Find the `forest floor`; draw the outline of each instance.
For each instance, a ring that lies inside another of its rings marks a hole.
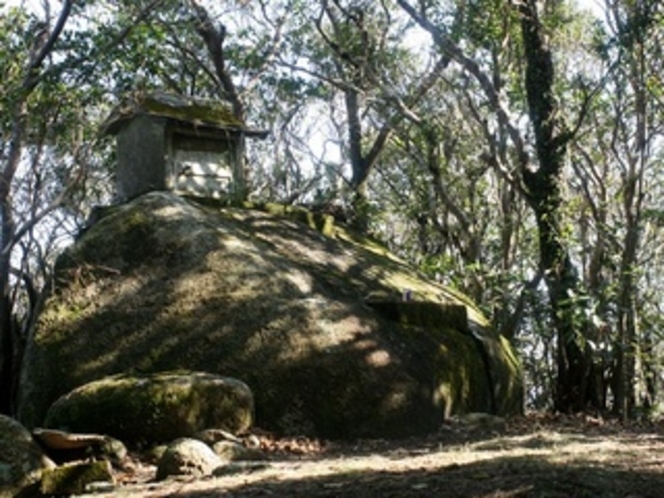
[[[153,482],[154,466],[138,461],[124,474],[119,476],[120,485],[111,493],[95,493],[93,497],[169,497],[176,498],[243,497],[350,497],[355,498],[472,497],[480,498],[535,497],[539,498],[588,497],[629,498],[664,497],[664,424],[645,423],[628,425],[587,416],[565,417],[545,415],[532,415],[508,421],[507,427],[500,434],[449,426],[430,436],[395,441],[369,440],[350,442],[324,442],[299,438],[262,440],[270,459],[258,468],[241,470],[221,477],[172,479],[161,482]]]

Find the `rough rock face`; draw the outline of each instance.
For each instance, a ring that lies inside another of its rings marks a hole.
[[[450,414],[469,412],[515,413],[521,410],[522,388],[519,366],[507,341],[495,334],[471,302],[449,289],[427,281],[376,243],[356,237],[333,224],[331,219],[302,212],[276,215],[268,204],[260,209],[205,207],[167,193],[151,193],[111,209],[61,256],[57,264],[55,292],[48,299],[33,332],[22,374],[19,416],[30,428],[40,424],[50,404],[62,395],[83,384],[114,374],[133,374],[183,369],[211,372],[244,380],[255,395],[257,425],[266,429],[330,437],[401,436],[432,431]],[[408,289],[412,301],[401,303],[403,290]]]
[[[59,398],[48,410],[44,423],[45,427],[60,428],[76,432],[101,432],[130,443],[162,443],[189,436],[209,427],[219,428],[234,433],[244,432],[252,426],[254,409],[252,393],[246,385],[238,380],[200,372],[186,373],[159,373],[151,376],[115,376],[88,383]]]
[[[22,488],[39,481],[42,471],[47,468],[55,467],[54,463],[48,459],[40,447],[33,439],[30,432],[17,421],[4,415],[0,415],[0,496],[12,496]]]

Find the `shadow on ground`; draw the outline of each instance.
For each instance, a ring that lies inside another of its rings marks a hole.
[[[343,460],[339,460],[339,471],[331,475],[299,476],[295,473],[277,478],[272,477],[230,487],[209,488],[203,491],[182,491],[160,496],[184,498],[207,498],[215,496],[244,497],[272,496],[287,497],[445,497],[503,498],[508,497],[573,498],[650,498],[661,497],[664,492],[664,474],[659,466],[654,465],[650,468],[630,468],[629,461],[609,462],[602,464],[575,461],[563,450],[560,454],[496,457],[465,464],[449,463],[449,457],[445,456],[446,464],[436,465],[436,455],[432,455],[432,460],[426,468],[404,470],[343,470]]]

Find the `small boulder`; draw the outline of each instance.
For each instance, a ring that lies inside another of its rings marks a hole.
[[[223,464],[221,460],[214,452],[211,448],[204,443],[195,439],[185,438],[181,438],[171,443],[158,461],[156,479],[163,480],[170,476],[185,475],[200,477],[211,475],[215,469]]]
[[[13,493],[40,480],[42,470],[56,466],[44,453],[40,447],[33,439],[29,431],[17,421],[4,415],[0,415],[0,497],[8,493]]]
[[[252,424],[254,408],[252,392],[247,385],[236,379],[200,372],[163,373],[140,377],[123,375],[109,377],[83,385],[58,399],[49,409],[44,426],[76,432],[95,432],[107,434],[128,444],[169,442],[179,438],[191,436],[207,427],[219,427],[234,433],[246,431]]]

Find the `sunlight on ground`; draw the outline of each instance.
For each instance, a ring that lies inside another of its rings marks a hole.
[[[429,492],[436,491],[436,496],[468,496],[494,498],[541,496],[554,497],[570,496],[568,490],[574,490],[574,496],[625,496],[624,492],[636,484],[643,493],[629,496],[656,496],[648,493],[664,484],[664,476],[659,456],[664,451],[664,438],[660,433],[585,430],[574,431],[540,430],[524,434],[495,435],[466,442],[447,443],[434,437],[419,440],[359,442],[355,446],[345,443],[335,449],[335,445],[322,452],[304,456],[270,460],[265,467],[214,478],[197,479],[187,478],[159,483],[150,483],[117,489],[114,493],[97,497],[124,496],[201,498],[215,496],[260,496],[281,494],[303,496],[383,496],[375,493],[375,489],[389,489],[388,496],[428,496]]]

